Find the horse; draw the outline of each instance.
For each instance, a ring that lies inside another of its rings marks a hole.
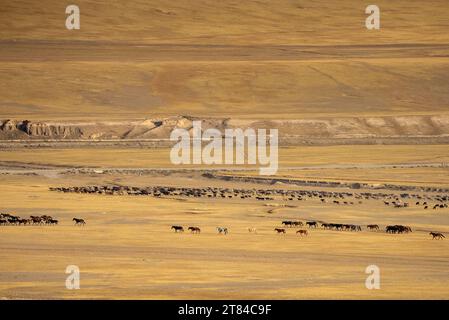
[[[367,225],[367,228],[370,230],[379,230],[379,226],[376,224],[369,224],[371,225]]]
[[[191,231],[191,233],[201,233],[201,229],[199,227],[195,227],[191,226],[187,229]]]
[[[431,232],[429,233],[432,237],[432,239],[436,239],[441,240],[446,237],[441,233],[437,232]]]
[[[48,224],[53,225],[57,225],[59,221],[55,219],[51,218],[52,219],[48,219],[47,222]]]
[[[292,227],[293,223],[292,221],[286,220],[284,221],[282,221],[282,225],[286,226],[287,228],[287,226]]]
[[[284,235],[286,233],[285,229],[281,228],[277,228],[273,229],[277,232],[277,234],[283,233]]]
[[[73,218],[72,221],[76,222],[75,223],[75,225],[84,225],[86,224],[84,219]]]
[[[181,226],[174,225],[170,228],[173,229],[175,233],[180,232],[184,232],[184,228]]]
[[[219,234],[224,234],[225,236],[228,232],[228,229],[225,227],[218,227],[216,228]]]
[[[302,238],[302,236],[306,236],[308,235],[308,231],[306,230],[297,230],[296,233],[297,234],[301,235]]]
[[[306,225],[310,228],[312,227],[315,228],[317,227],[317,222],[315,221],[309,221],[305,223],[307,224]]]

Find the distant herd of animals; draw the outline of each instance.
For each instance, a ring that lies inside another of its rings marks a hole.
[[[384,204],[387,206],[391,205],[397,208],[409,207],[409,203],[405,202],[397,201],[388,202],[390,201],[384,201]],[[437,203],[432,206],[432,209],[439,209],[448,208],[448,204],[444,203]],[[418,201],[418,202],[415,203],[416,206],[422,206],[424,210],[427,210],[429,207],[429,203],[428,205],[427,201],[422,202],[422,203]],[[438,201],[442,201],[444,200],[438,199]]]
[[[278,234],[287,234],[287,228],[301,227],[305,226],[311,229],[321,228],[325,230],[346,231],[353,231],[355,232],[362,231],[362,226],[351,224],[329,223],[314,221],[308,221],[304,223],[300,221],[285,220],[281,222],[283,227],[275,227],[273,230]],[[396,234],[411,233],[412,231],[411,227],[400,225],[387,225],[385,228],[385,232],[391,234]],[[440,240],[446,237],[442,233],[433,231],[428,234],[432,236],[432,239],[436,239]],[[172,225],[171,228],[175,233],[181,233],[185,231],[184,227],[180,225]],[[186,229],[195,235],[201,233],[201,229],[196,226],[190,226]],[[379,225],[375,224],[367,224],[367,230],[372,231],[380,231]],[[226,235],[229,231],[227,227],[216,227],[218,234]],[[308,236],[309,234],[308,230],[304,229],[296,230],[296,234],[301,236]],[[257,228],[252,227],[247,228],[249,233],[257,233]]]
[[[349,192],[305,190],[263,189],[239,189],[208,187],[201,188],[156,186],[140,187],[106,185],[101,186],[61,187],[50,188],[51,191],[109,195],[126,195],[162,197],[178,197],[240,199],[250,199],[261,201],[281,200],[288,201],[303,201],[310,199],[317,198],[323,203],[329,203],[339,205],[348,205],[361,204],[365,200],[382,200],[385,205],[397,208],[408,208],[410,199],[416,199],[415,205],[424,208],[442,209],[448,207],[449,195],[428,195],[404,193],[398,194],[363,192]],[[362,231],[361,225],[334,223],[324,223],[313,221],[302,222],[298,221],[282,221],[282,226],[274,229],[276,233],[285,234],[287,227],[298,227],[305,226],[309,228],[321,228],[325,230],[346,231]],[[0,217],[0,225],[54,225],[58,224],[58,220],[48,216],[32,216],[26,219],[2,213]],[[392,225],[385,228],[385,233],[396,234],[408,233],[412,231],[409,226]],[[197,234],[201,233],[201,228],[192,225],[187,231]],[[225,227],[216,227],[217,233],[225,235],[230,231]],[[432,239],[441,239],[445,236],[438,232],[431,232]],[[367,225],[366,228],[370,231],[380,231],[379,225]],[[85,225],[84,219],[73,218],[75,225]],[[175,232],[183,232],[184,228],[175,224],[172,228]],[[306,229],[297,230],[297,234],[303,236],[309,235]],[[258,233],[254,228],[247,228],[250,233]],[[438,203],[431,205],[430,201]]]
[[[352,224],[330,223],[314,221],[307,221],[304,223],[301,221],[285,220],[281,222],[282,227],[275,227],[274,230],[276,234],[286,234],[286,228],[296,228],[305,226],[311,229],[321,228],[325,230],[346,231],[362,231],[362,226]],[[28,218],[24,218],[6,213],[0,213],[0,226],[4,226],[9,225],[13,226],[28,225],[58,225],[60,221],[48,215],[36,216],[31,216]],[[385,232],[391,234],[396,234],[411,233],[412,231],[411,227],[400,225],[389,225],[385,227]],[[432,239],[441,239],[446,238],[442,233],[433,231],[429,233],[432,237]],[[220,226],[216,228],[218,234],[228,235],[229,231],[227,227]],[[194,234],[201,234],[201,229],[196,226],[190,226],[186,229]],[[87,225],[86,224],[85,220],[80,218],[73,218],[74,225],[81,226]],[[368,231],[380,231],[379,225],[375,224],[370,224],[366,226]],[[175,233],[184,232],[184,227],[179,225],[172,225],[171,228]],[[295,233],[301,236],[308,236],[309,234],[307,230],[303,229],[298,229]],[[247,232],[257,234],[257,229],[253,227],[249,227]]]
[[[417,206],[422,206],[424,210],[429,208],[438,209],[448,208],[449,195],[426,195],[415,193],[399,193],[401,194],[374,192],[353,192],[331,191],[307,190],[265,189],[238,189],[211,187],[198,188],[188,187],[179,187],[157,186],[140,187],[109,185],[93,185],[95,186],[52,187],[48,190],[66,193],[81,193],[90,194],[113,195],[150,196],[159,198],[164,197],[182,197],[195,198],[228,199],[238,199],[264,201],[280,200],[287,201],[303,201],[314,198],[318,199],[323,203],[327,203],[337,205],[349,205],[362,204],[364,200],[374,200],[383,201],[384,204],[396,208],[406,208],[410,206],[409,202],[414,201]]]
[[[21,218],[21,217],[6,213],[0,213],[0,226],[13,225],[11,226],[18,225],[37,225],[41,226],[46,225],[58,225],[60,221],[48,215],[36,216],[31,215],[29,218]],[[82,226],[86,224],[85,219],[76,218],[71,219],[75,225]]]

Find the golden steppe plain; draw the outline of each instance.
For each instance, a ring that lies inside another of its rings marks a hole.
[[[157,185],[190,187],[209,186],[252,189],[261,188],[310,189],[333,191],[355,191],[346,189],[297,187],[286,185],[268,185],[207,179],[196,171],[175,171],[167,173],[146,175],[117,173],[113,174],[63,174],[64,169],[73,167],[106,168],[115,162],[117,168],[153,168],[179,169],[169,164],[168,149],[145,150],[89,149],[47,150],[1,151],[3,173],[0,182],[0,202],[3,210],[23,216],[49,214],[60,219],[60,226],[2,226],[0,234],[0,296],[7,299],[76,298],[185,298],[251,299],[256,298],[292,299],[309,298],[447,298],[449,242],[432,240],[428,234],[430,230],[449,232],[448,209],[425,210],[420,206],[399,209],[385,206],[378,200],[365,200],[352,206],[341,206],[312,199],[306,201],[288,202],[278,199],[266,202],[246,199],[208,199],[200,198],[90,195],[49,191],[49,187],[107,184],[141,186]],[[448,187],[446,167],[384,168],[380,165],[437,164],[448,159],[447,149],[440,146],[333,146],[329,147],[304,147],[281,149],[281,167],[278,176],[303,177],[304,173],[320,180],[347,176],[350,181],[387,182]],[[406,235],[390,235],[383,232],[346,232],[309,230],[309,236],[301,238],[289,229],[286,235],[276,235],[273,229],[284,219],[313,220],[361,224],[403,224],[412,226],[414,232]],[[76,264],[81,270],[81,290],[65,289],[65,267]],[[365,268],[373,263],[381,269],[381,290],[367,290]],[[176,234],[169,229],[172,224],[201,226],[201,234]],[[81,217],[87,220],[86,227],[74,227],[72,217]],[[227,226],[231,230],[227,236],[217,235],[216,226]],[[401,170],[408,170],[414,177],[409,181]],[[360,158],[354,158],[351,148],[358,148]],[[257,227],[257,234],[248,233],[247,227]],[[239,171],[226,171],[225,174],[244,175]],[[325,168],[336,163],[342,167]],[[247,175],[253,175],[255,170],[248,169]],[[353,175],[355,169],[360,176]]]

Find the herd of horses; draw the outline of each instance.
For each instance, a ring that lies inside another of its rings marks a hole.
[[[201,229],[198,227],[194,226],[190,226],[186,229],[189,231],[194,234],[198,234],[201,233]],[[171,228],[176,233],[180,232],[184,232],[184,227],[179,225],[172,225]],[[219,234],[224,234],[224,235],[228,234],[228,228],[226,227],[217,227],[216,229]]]
[[[409,207],[409,203],[407,202],[403,202],[398,199],[394,200],[396,201],[384,201],[385,206],[389,206],[391,205],[395,208],[405,208]],[[447,200],[445,199],[447,198],[441,199],[443,198],[436,198],[436,200],[440,202],[433,205],[432,208],[433,210],[438,209],[442,209],[447,208],[449,207],[447,203],[442,203]],[[427,210],[430,206],[427,201],[421,202],[419,201],[414,204],[417,206],[422,206],[424,210]]]
[[[110,185],[98,185],[96,186],[66,187],[49,188],[52,191],[112,195],[126,195],[162,197],[181,197],[196,198],[251,199],[262,201],[282,200],[287,201],[304,201],[308,199],[318,199],[323,203],[331,203],[335,205],[347,205],[362,204],[364,200],[371,200],[382,201],[387,206],[392,206],[396,208],[409,208],[409,202],[414,201],[416,206],[421,206],[426,209],[432,206],[430,202],[435,202],[433,209],[448,208],[449,195],[424,195],[417,193],[409,193],[404,190],[400,189],[401,193],[363,192],[352,192],[305,190],[263,189],[237,189],[213,187],[196,188],[190,187],[157,186],[141,187]],[[331,223],[320,223],[316,221],[308,221],[304,223],[299,221],[282,221],[282,227],[301,227],[316,228],[320,227],[326,230],[362,232],[362,226],[353,224]],[[408,233],[412,231],[408,226],[393,225],[385,227],[385,233],[396,234]],[[380,231],[380,227],[374,223],[365,227],[370,231]],[[192,226],[186,229],[192,233],[201,233],[201,228]],[[216,227],[218,234],[227,234],[229,230],[225,227]],[[434,239],[443,239],[444,235],[437,232],[430,233]],[[176,232],[184,232],[184,227],[175,225],[171,227]],[[286,233],[285,228],[275,228],[276,233]],[[307,236],[307,232],[298,230],[298,234]],[[248,228],[249,233],[256,233],[255,228]]]
[[[362,231],[362,226],[353,224],[330,223],[315,221],[308,221],[304,222],[296,220],[283,220],[280,224],[284,227],[275,227],[274,230],[277,234],[286,234],[286,228],[296,228],[305,226],[312,229],[315,229],[320,227],[325,230],[344,231]],[[6,213],[0,213],[0,226],[11,225],[59,225],[59,220],[47,215],[37,216],[32,215],[28,218],[21,218],[21,217]],[[385,232],[389,234],[396,234],[411,233],[412,231],[411,227],[400,225],[387,225],[385,228]],[[442,233],[433,231],[428,234],[434,239],[442,240],[446,237]],[[85,220],[80,218],[73,218],[72,220],[76,226],[85,226],[86,224]],[[216,228],[218,234],[227,235],[229,232],[229,228],[220,226]],[[201,228],[194,226],[190,226],[186,229],[194,234],[201,234]],[[366,226],[368,231],[380,231],[379,225],[375,224],[370,224]],[[184,232],[184,227],[179,225],[172,225],[171,228],[175,233]],[[304,229],[300,229],[295,232],[301,236],[308,236],[308,231]],[[257,229],[252,226],[247,229],[249,233],[257,233]]]
[[[330,203],[336,205],[349,205],[362,204],[364,200],[371,200],[382,201],[387,207],[391,205],[396,208],[405,208],[409,207],[409,202],[416,201],[416,206],[422,206],[425,210],[433,205],[433,209],[442,208],[448,208],[449,195],[426,195],[404,192],[400,193],[364,192],[323,191],[313,190],[295,190],[273,189],[237,189],[213,187],[196,188],[190,187],[155,186],[143,187],[108,185],[93,186],[55,187],[50,188],[51,191],[109,195],[126,195],[162,197],[212,198],[233,199],[239,199],[265,201],[279,200],[288,201],[304,201],[310,199],[318,199],[323,203]]]
[[[283,227],[275,227],[274,230],[277,234],[287,234],[287,227],[292,228],[306,226],[310,229],[321,228],[325,230],[344,231],[353,231],[355,232],[362,231],[362,225],[320,222],[316,221],[306,221],[306,222],[290,220],[285,220],[281,222]],[[411,227],[400,225],[387,225],[385,228],[385,232],[391,234],[396,234],[411,233],[412,231]],[[446,237],[442,233],[433,231],[429,233],[432,237],[432,239],[442,239]],[[380,231],[379,225],[375,224],[370,224],[366,226],[368,231]],[[172,225],[171,228],[175,233],[184,232],[184,227],[179,225]],[[195,234],[201,233],[201,228],[194,226],[189,226],[187,230]],[[228,234],[228,227],[216,227],[218,234]],[[301,236],[308,236],[309,232],[305,229],[298,229],[295,233]],[[257,233],[257,229],[253,227],[246,228],[249,233]]]
[[[407,226],[399,225],[390,225],[385,228],[386,233],[398,234],[407,233],[411,233],[412,231],[411,227]]]
[[[360,231],[362,230],[360,225],[347,224],[333,223],[321,223],[321,227],[324,229],[328,230],[349,231]],[[299,221],[284,220],[283,222],[282,220],[282,225],[286,227],[294,227],[303,226],[304,224],[303,222]],[[315,221],[308,221],[304,223],[306,224],[305,225],[310,228],[316,228],[319,226],[319,222]]]
[[[22,218],[18,216],[6,213],[0,213],[0,225],[5,226],[9,225],[14,226],[36,225],[40,226],[47,225],[58,225],[60,221],[50,216],[46,215],[38,216],[34,216],[32,215],[28,218]],[[76,218],[71,219],[74,223],[76,225],[82,226],[86,224],[85,219]]]
[[[21,217],[6,213],[0,213],[0,225],[58,225],[59,221],[56,219],[52,217],[47,215],[37,216],[31,216],[28,218],[21,218]]]
[[[315,221],[306,221],[305,224],[300,221],[285,220],[280,223],[286,227],[295,227],[306,226],[309,228],[318,228],[320,227],[325,230],[344,231],[353,231],[355,232],[362,231],[362,226],[353,224],[331,223]],[[397,225],[393,226],[386,226],[386,233],[398,233],[411,232],[411,228],[404,226]],[[379,231],[380,229],[379,225],[375,224],[370,224],[366,226],[368,231]],[[286,230],[283,228],[275,228],[274,230],[278,233],[286,233]],[[297,233],[302,234],[307,234],[307,230],[298,230]],[[396,232],[391,232],[392,229]]]

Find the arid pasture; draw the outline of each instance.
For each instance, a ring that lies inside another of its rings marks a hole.
[[[303,189],[285,185],[266,185],[209,180],[194,172],[148,175],[61,174],[62,167],[50,174],[45,170],[34,170],[36,175],[21,174],[3,166],[0,188],[1,210],[22,216],[49,214],[60,220],[60,226],[0,226],[0,297],[8,299],[75,298],[135,298],[139,299],[198,298],[238,299],[269,298],[279,299],[322,298],[447,298],[449,273],[449,240],[431,240],[428,231],[449,232],[449,209],[425,210],[419,206],[404,208],[386,207],[380,200],[368,200],[349,206],[322,203],[317,199],[289,202],[278,200],[260,202],[252,199],[159,198],[139,196],[110,196],[51,192],[48,187],[110,184],[140,186],[156,185],[189,186],[217,186],[233,188],[272,188]],[[286,235],[276,235],[273,229],[286,219],[315,220],[366,225],[376,223],[383,227],[388,224],[410,225],[415,230],[412,234],[393,235],[382,232],[356,232],[309,230],[309,236],[302,238],[289,228]],[[114,150],[77,151],[78,158],[85,154],[85,160],[74,157],[70,163],[64,161],[64,151],[48,150],[32,150],[26,161],[35,164],[94,165],[99,166],[112,163],[107,159]],[[381,290],[365,289],[365,268],[372,264],[379,265],[381,272]],[[65,268],[73,263],[81,269],[81,290],[65,289]],[[403,158],[397,157],[395,163],[401,163],[408,159],[429,159],[425,145],[412,151],[413,146],[403,147]],[[341,164],[354,163],[354,157],[343,153],[331,158],[314,159],[315,164],[327,165],[336,160]],[[200,226],[201,234],[176,234],[169,229],[172,224]],[[75,227],[71,221],[73,217],[81,217],[87,220],[86,227]],[[2,159],[20,161],[19,153],[2,152]],[[130,154],[115,152],[116,163],[122,166]],[[435,168],[415,168],[417,175],[423,179]],[[216,226],[226,226],[231,230],[227,236],[217,235]],[[336,177],[348,175],[352,172],[343,168],[334,170]],[[446,157],[446,149],[435,147],[437,157]],[[383,163],[391,163],[390,152],[384,152]],[[292,165],[312,164],[312,160],[298,161]],[[368,175],[371,169],[360,168],[361,176]],[[247,227],[257,227],[257,234],[248,233]],[[372,163],[381,164],[381,153],[377,157]],[[327,147],[320,147],[316,154],[325,153]],[[447,180],[441,179],[439,185],[448,186]],[[371,146],[373,152],[382,147]],[[155,152],[155,160],[163,155]],[[367,145],[362,154],[369,154]],[[306,171],[294,171],[300,176]],[[416,158],[409,158],[413,151]]]

